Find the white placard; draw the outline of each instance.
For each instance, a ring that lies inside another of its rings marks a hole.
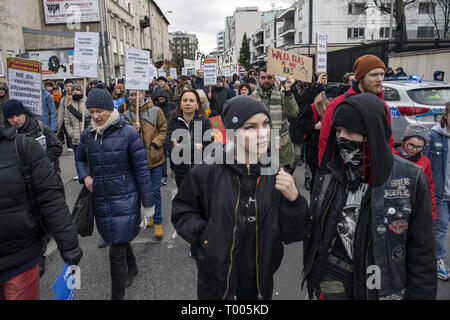
[[[74,57],[74,49],[66,49],[64,50],[56,50],[34,51],[28,51],[30,60],[39,61],[42,65],[42,79],[46,80],[72,79],[76,78],[73,74],[73,69]]]
[[[34,114],[40,116],[42,115],[42,84],[41,65],[39,62],[15,58],[7,58],[8,72],[9,99],[15,99],[20,101],[23,103],[24,107]]]
[[[204,84],[205,86],[212,85],[216,85],[217,83],[217,60],[215,59],[205,59],[204,64]]]
[[[95,32],[76,32],[75,35],[74,63],[74,76],[79,77],[94,78],[98,78],[98,60],[100,40],[99,37],[99,33]]]
[[[93,0],[42,0],[44,12],[45,24],[73,24],[91,22],[100,22],[99,0]]]
[[[231,66],[229,65],[225,66],[223,66],[222,72],[222,76],[226,77],[230,77],[232,76],[231,71]]]
[[[178,77],[176,68],[170,68],[170,77],[173,79],[177,79]]]
[[[160,68],[159,70],[158,68],[158,77],[163,77],[167,78],[167,74],[165,69],[164,68]]]
[[[185,59],[184,60],[184,67],[187,69],[195,69],[196,60],[195,62],[195,60]]]
[[[126,79],[125,86],[127,90],[142,90],[146,91],[149,87],[150,59],[150,52],[145,50],[139,50],[128,48],[126,51]]]
[[[149,78],[150,82],[153,81],[154,78],[158,78],[158,71],[154,65],[150,64],[149,69]]]
[[[326,73],[327,71],[327,35],[325,34],[316,34],[316,73]]]
[[[182,76],[187,76],[188,74],[187,70],[189,69],[186,68],[182,68]]]

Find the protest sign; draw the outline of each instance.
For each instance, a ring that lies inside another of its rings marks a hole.
[[[98,58],[100,41],[99,37],[99,33],[95,32],[76,32],[75,35],[74,63],[74,76],[78,77],[87,78],[98,78]]]
[[[166,69],[162,68],[158,69],[158,77],[163,77],[167,78],[167,76]]]
[[[8,75],[9,99],[15,99],[21,101],[26,109],[36,115],[42,116],[42,86],[41,63],[39,62],[10,57],[7,59]]]
[[[170,77],[173,79],[177,79],[178,77],[176,68],[170,68]]]
[[[222,144],[226,144],[226,130],[222,120],[221,116],[217,116],[215,117],[209,118],[210,121],[214,132],[214,141],[222,143]]]
[[[216,85],[217,83],[217,60],[213,58],[208,58],[204,60],[204,84],[205,86],[212,85]]]
[[[154,65],[150,64],[149,67],[149,82],[151,82],[154,78],[158,78],[158,71]]]
[[[126,51],[126,80],[125,84],[127,90],[142,90],[147,91],[149,87],[150,71],[150,52],[145,50],[139,50],[128,48]]]
[[[55,50],[33,51],[28,51],[30,60],[37,61],[41,62],[42,68],[42,79],[46,80],[72,79],[77,78],[73,75],[73,71],[74,49],[66,49],[64,50]]]
[[[222,76],[226,77],[230,77],[232,76],[231,71],[231,66],[229,65],[225,66],[223,66],[222,72]]]
[[[94,22],[100,22],[100,9],[98,0],[66,0],[62,1],[60,0],[42,0],[43,6],[43,11],[46,25],[55,24],[64,24],[77,22],[81,23]]]
[[[188,74],[188,69],[186,68],[182,68],[182,76],[187,76]]]
[[[313,68],[313,63],[312,58],[287,52],[285,51],[269,47],[268,54],[268,73],[283,77],[292,76],[295,80],[299,80],[303,82],[312,82]]]
[[[316,73],[326,73],[327,71],[327,35],[325,34],[318,34],[317,32],[316,37]]]
[[[232,48],[222,53],[215,55],[208,55],[204,54],[199,51],[196,51],[195,59],[195,68],[196,70],[204,68],[205,59],[211,58],[215,58],[217,61],[217,74],[223,75],[223,70],[224,66],[230,66],[230,74],[239,74],[238,60],[234,48]]]

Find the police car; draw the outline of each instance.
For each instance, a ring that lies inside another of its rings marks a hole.
[[[390,108],[394,138],[396,144],[401,144],[401,138],[407,127],[414,125],[421,125],[431,129],[439,120],[445,109],[446,103],[450,102],[450,85],[446,83],[437,81],[420,81],[417,76],[411,76],[403,79],[395,79],[391,80],[387,79],[383,82],[384,99]]]

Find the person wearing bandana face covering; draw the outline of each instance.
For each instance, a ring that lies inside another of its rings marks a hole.
[[[310,210],[313,217],[310,233],[304,243],[304,263],[302,288],[306,280],[309,298],[323,300],[378,300],[435,299],[437,291],[435,248],[431,195],[428,180],[421,168],[393,154],[389,142],[392,132],[386,116],[387,110],[382,100],[370,93],[361,93],[345,100],[338,105],[334,114],[329,137],[322,162],[317,173],[311,196]]]

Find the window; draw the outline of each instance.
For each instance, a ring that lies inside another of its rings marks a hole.
[[[427,2],[421,2],[423,3],[419,3],[419,14],[423,14],[434,13],[435,9],[435,3]]]
[[[0,48],[0,76],[4,76],[3,60],[2,50]]]
[[[299,8],[298,11],[298,20],[301,21],[303,17],[301,16],[303,16],[303,12],[302,8]]]
[[[400,101],[400,96],[397,90],[396,90],[392,88],[387,87],[383,87],[384,95],[384,100],[387,101]]]
[[[7,53],[7,57],[14,57],[15,56],[14,51],[8,50]]]
[[[381,29],[380,27],[380,32],[379,37],[382,38],[389,38],[389,29],[391,28],[387,27],[382,27]]]
[[[389,12],[382,10],[385,9],[386,9],[390,11],[391,7],[391,3],[389,2],[385,2],[381,3],[381,14],[389,14]]]
[[[299,44],[303,43],[303,41],[302,32],[299,32],[298,37],[298,43],[301,43]]]
[[[347,37],[350,39],[355,39],[364,38],[364,28],[347,28],[348,32]]]
[[[364,3],[349,3],[348,8],[348,14],[357,15],[361,14],[365,14],[365,10],[366,8]]]
[[[427,26],[425,27],[418,27],[417,34],[417,38],[434,38],[434,27],[432,26]]]
[[[433,88],[423,89],[411,90],[407,91],[408,96],[416,103],[434,106],[444,106],[450,99],[450,88],[445,87],[443,88]]]
[[[269,29],[265,31],[265,39],[267,39],[271,37],[271,32],[270,31],[272,30]]]

